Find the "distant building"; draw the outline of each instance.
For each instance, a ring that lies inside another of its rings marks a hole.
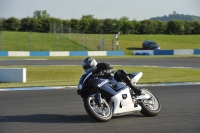
[[[169,16],[165,15],[160,17],[156,17],[150,18],[150,20],[159,21],[157,20],[162,21],[163,21],[167,22],[171,20],[176,20],[191,21],[200,21],[200,16],[189,15],[179,14],[175,11],[173,11],[172,14],[167,15]]]

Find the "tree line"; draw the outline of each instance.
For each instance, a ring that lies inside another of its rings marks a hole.
[[[112,19],[108,18],[103,20],[101,19],[97,19],[92,15],[84,15],[79,19],[63,20],[58,18],[50,17],[50,15],[44,10],[42,11],[38,10],[33,13],[33,17],[28,17],[20,19],[13,17],[7,18],[9,19],[0,18],[0,30],[9,31],[25,31],[46,32],[50,32],[51,30],[51,25],[52,23],[56,23],[57,25],[61,25],[66,27],[70,27],[77,30],[81,31],[84,33],[97,34],[101,33],[106,34],[115,34],[119,32],[121,32],[121,34],[173,34],[177,35],[184,34],[200,34],[200,22],[198,21],[187,21],[175,20],[171,20],[167,22],[162,21],[144,20],[143,21],[129,20],[129,18],[125,16],[120,18],[121,19]]]

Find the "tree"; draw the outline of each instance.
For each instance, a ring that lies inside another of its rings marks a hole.
[[[131,34],[139,34],[140,32],[141,23],[138,21],[134,20],[132,21],[131,22],[133,27],[132,28],[134,29],[131,30]]]
[[[166,31],[167,27],[167,23],[162,21],[155,21],[156,25],[155,30],[155,34],[164,34]]]
[[[124,20],[120,20],[123,24],[121,27],[120,31],[124,34],[130,34],[131,32],[134,28],[133,22],[132,24],[131,21],[126,20],[128,19],[122,19]]]
[[[28,31],[33,30],[33,26],[31,22],[31,19],[33,19],[28,17],[26,18],[21,19],[21,23],[20,26],[21,26],[20,30],[23,31]]]
[[[155,34],[156,28],[156,23],[153,21],[147,20],[143,20],[145,21],[141,21],[140,32],[142,34]]]
[[[128,17],[124,16],[123,17],[122,16],[118,22],[120,23],[118,23],[120,28],[120,30],[122,33],[123,34],[130,34],[131,31],[133,27],[132,23],[130,22]]]
[[[20,28],[20,23],[19,19],[18,19],[14,17],[11,17],[6,20],[5,21],[3,27],[5,30],[12,31],[18,31]]]
[[[33,17],[36,18],[40,19],[45,18],[50,18],[50,16],[47,12],[46,10],[36,10],[34,13]]]
[[[90,21],[94,19],[94,15],[83,15],[81,19],[85,19],[83,18],[90,20]]]
[[[103,23],[103,27],[102,25],[103,29],[103,32],[107,34],[115,34],[119,32],[121,28],[122,24],[123,25],[119,20],[115,19],[105,19]]]
[[[187,34],[191,34],[193,29],[194,29],[194,28],[191,22],[187,21],[185,21],[184,24],[184,33]]]
[[[50,30],[50,19],[42,19],[38,21],[41,21],[42,27],[42,32],[49,32]],[[60,26],[60,28],[61,28],[61,27]]]
[[[80,24],[80,20],[76,19],[72,19],[70,20],[71,24],[71,28],[78,30],[80,29],[80,25],[78,24]]]
[[[71,22],[68,20],[63,20],[62,22],[64,26],[69,27],[71,26]]]
[[[90,20],[86,18],[83,18],[81,19],[79,25],[80,23],[80,30],[84,32],[88,32],[89,28],[90,24],[91,26],[91,21]]]
[[[90,29],[91,24],[93,23],[94,17],[93,15],[83,15],[81,19],[80,20],[80,30],[86,32],[91,32],[92,29]]]
[[[184,34],[184,25],[183,21],[175,20],[170,20],[167,24],[167,33],[172,34]]]
[[[193,29],[192,32],[194,34],[200,34],[200,22],[196,21],[192,22]]]
[[[1,18],[0,19],[0,32],[3,28],[3,27],[5,19]]]
[[[61,32],[62,27],[63,23],[63,20],[62,20],[58,18],[54,18],[52,17],[48,19],[40,19],[43,21],[43,25],[46,26],[46,30],[48,27],[52,27],[49,29],[51,32],[57,32],[55,33],[60,32]]]
[[[120,20],[127,21],[129,21],[129,18],[125,16],[124,16],[120,18]]]
[[[112,29],[113,20],[111,19],[105,19],[103,22],[103,26],[102,27],[103,31],[105,34],[112,33],[113,27]]]
[[[92,19],[94,20],[90,23],[89,30],[90,32],[95,34],[96,33],[100,33],[102,31],[103,21],[102,21],[98,19]]]

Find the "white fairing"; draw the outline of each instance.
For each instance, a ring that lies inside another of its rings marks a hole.
[[[137,83],[142,76],[144,74],[142,72],[138,72],[131,80],[132,83],[135,84]]]
[[[111,98],[110,102],[109,103],[111,106],[113,102],[114,103],[113,112],[113,114],[117,114],[130,112],[135,111],[141,111],[141,107],[139,105],[136,107],[134,107],[134,104],[131,97],[128,86],[127,88],[123,90],[116,95],[112,97]],[[127,98],[123,98],[123,95],[127,96],[125,97]]]

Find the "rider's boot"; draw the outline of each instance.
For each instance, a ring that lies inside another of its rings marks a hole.
[[[132,83],[127,73],[123,70],[121,70],[119,76],[120,74],[121,79],[133,90],[136,96],[142,95],[141,94],[141,90],[139,89],[138,88],[136,85],[132,84]]]
[[[130,85],[129,87],[133,90],[136,96],[142,95],[141,94],[141,90],[135,85]]]

